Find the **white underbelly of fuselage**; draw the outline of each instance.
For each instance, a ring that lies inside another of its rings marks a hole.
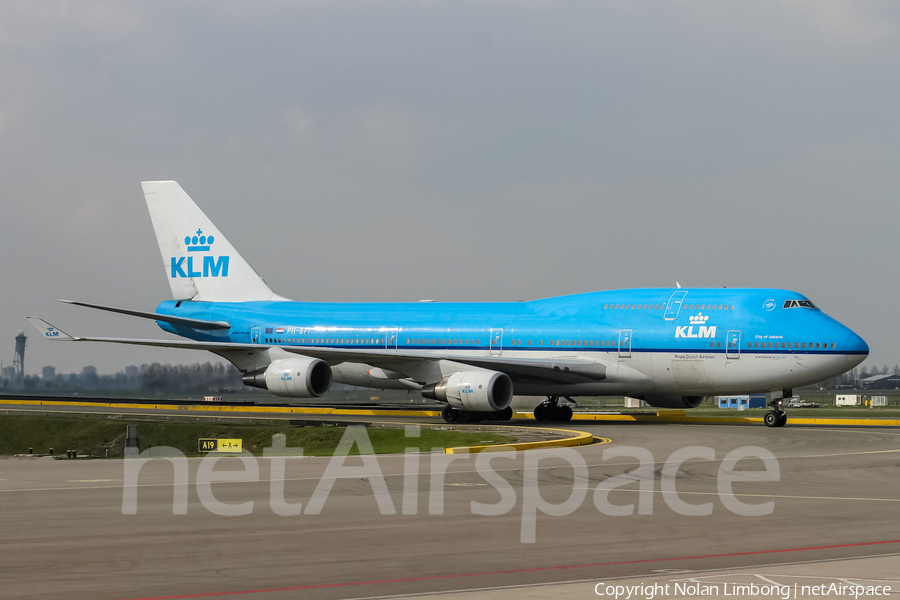
[[[503,350],[501,357],[512,359],[578,358],[600,362],[607,367],[605,379],[576,384],[527,382],[514,382],[516,395],[606,395],[652,393],[691,395],[716,395],[758,393],[804,386],[835,377],[859,363],[865,357],[831,354],[745,353],[729,356],[721,353],[632,351],[629,356],[622,356],[617,352],[580,352],[576,349],[562,352]],[[344,363],[334,368],[335,382],[379,389],[418,390],[415,376],[385,379],[375,370],[371,375],[369,366],[357,363]],[[438,361],[451,365],[452,370],[458,370],[465,365],[448,361]],[[472,356],[469,352],[460,351],[459,356]],[[444,351],[441,356],[458,354]]]

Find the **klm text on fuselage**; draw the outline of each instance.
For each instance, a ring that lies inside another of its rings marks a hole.
[[[676,326],[676,331],[675,338],[714,338],[716,334],[716,326],[704,326],[706,325],[699,326],[699,331],[695,334],[693,325],[689,326]]]

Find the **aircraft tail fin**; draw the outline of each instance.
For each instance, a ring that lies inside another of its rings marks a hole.
[[[272,292],[265,282],[175,181],[150,181],[141,183],[157,239],[165,271],[174,299],[214,302],[228,302],[284,300]]]

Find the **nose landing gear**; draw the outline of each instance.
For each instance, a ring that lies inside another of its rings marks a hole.
[[[771,401],[768,406],[769,406],[773,409],[765,413],[764,418],[764,422],[767,427],[783,427],[787,422],[787,415],[783,408],[784,398],[778,398]]]

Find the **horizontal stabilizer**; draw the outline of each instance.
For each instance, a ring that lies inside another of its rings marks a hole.
[[[46,339],[57,340],[71,341],[79,339],[73,337],[38,317],[27,317],[28,320]]]
[[[230,329],[231,325],[227,322],[223,321],[211,321],[166,315],[153,312],[149,312],[98,305],[75,301],[61,299],[60,302],[111,312],[142,318],[166,322],[175,325],[181,325],[201,330],[225,330]]]

